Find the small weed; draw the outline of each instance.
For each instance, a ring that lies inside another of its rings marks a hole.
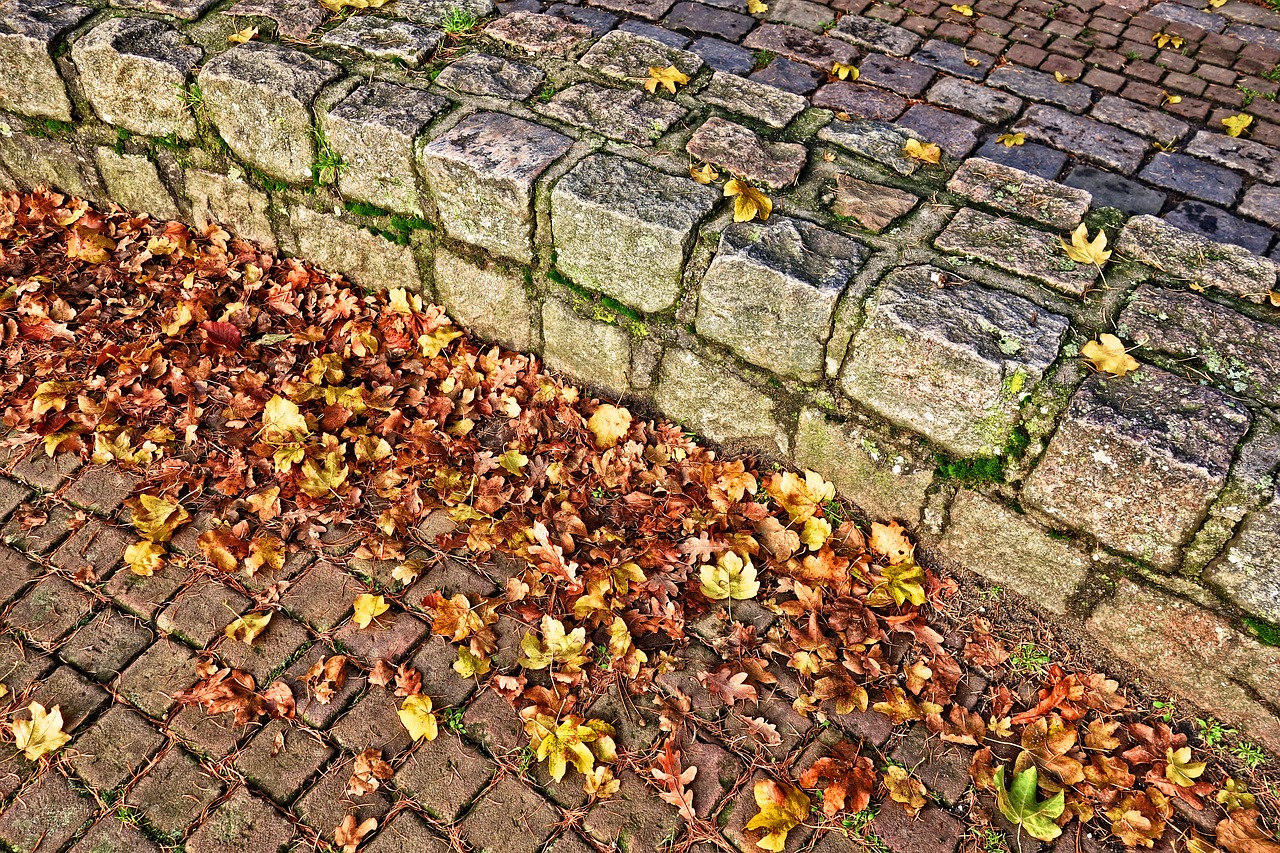
[[[557,91],[555,85],[546,82],[536,96],[536,99],[541,103],[547,103],[553,98]]]
[[[468,733],[463,718],[463,709],[459,707],[450,707],[440,711],[439,716],[441,723],[449,730],[464,736]]]
[[[1245,616],[1242,621],[1247,630],[1261,643],[1267,646],[1280,647],[1280,628],[1265,621],[1251,617]]]
[[[1267,754],[1257,745],[1248,741],[1242,741],[1230,750],[1235,757],[1250,770],[1255,770],[1267,762]]]
[[[754,69],[759,70],[767,67],[779,56],[776,52],[768,50],[757,50],[753,52],[754,62]]]
[[[536,758],[536,754],[531,747],[526,746],[519,749],[515,755],[515,759],[519,773],[527,775],[535,762]]]
[[[1274,82],[1280,81],[1280,65],[1276,65],[1273,69],[1262,74],[1263,79]]]
[[[1130,61],[1140,61],[1141,57],[1139,53],[1135,51],[1131,50],[1125,53],[1126,59]]]
[[[597,501],[602,501],[606,498],[606,493],[603,487],[599,486],[596,486],[591,493],[593,499]]]
[[[329,185],[335,182],[340,171],[344,169],[346,165],[339,154],[332,147],[322,129],[315,127],[313,131],[316,147],[317,157],[312,170],[314,183],[318,186]]]
[[[1002,587],[998,586],[991,586],[993,587],[979,589],[977,592],[978,598],[983,601],[999,601],[1003,592]]]
[[[1037,675],[1042,674],[1051,662],[1052,658],[1048,651],[1033,643],[1023,643],[1010,655],[1009,662],[1012,671]]]
[[[1158,712],[1157,716],[1166,723],[1171,724],[1177,714],[1176,705],[1172,700],[1167,700],[1163,701],[1157,700],[1152,702],[1153,708]]]
[[[1001,831],[989,827],[972,830],[983,853],[1010,853],[1006,835]]]
[[[826,519],[830,522],[833,527],[839,527],[847,518],[844,508],[835,500],[833,499],[826,502],[824,506],[824,512]]]
[[[116,130],[116,142],[114,146],[115,153],[122,155],[125,153],[125,146],[132,138],[132,133],[126,129],[118,127]]]
[[[476,27],[478,21],[475,15],[465,10],[459,9],[452,9],[441,18],[440,25],[445,32],[451,35],[458,35],[466,33]]]
[[[1254,100],[1262,95],[1262,93],[1240,84],[1237,88],[1243,96],[1242,106],[1246,108],[1252,104]]]
[[[1225,738],[1236,734],[1238,730],[1222,726],[1218,721],[1211,718],[1207,719],[1196,718],[1196,723],[1200,731],[1200,735],[1207,748],[1214,748],[1221,744]]]
[[[198,83],[194,83],[188,88],[178,83],[177,87],[180,99],[196,114],[202,116],[205,104],[202,90]]]

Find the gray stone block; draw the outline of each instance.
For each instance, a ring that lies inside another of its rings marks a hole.
[[[916,132],[895,125],[877,121],[855,119],[851,121],[834,120],[819,131],[818,138],[822,141],[831,143],[879,164],[905,176],[913,174],[921,167],[921,161],[905,156],[902,151],[909,139],[923,140]]]
[[[288,248],[297,255],[332,273],[340,273],[351,281],[368,289],[401,288],[414,292],[421,290],[422,281],[410,246],[401,245],[346,222],[337,216],[315,212],[300,206],[290,209],[288,222],[293,243]]]
[[[993,207],[1007,213],[1032,219],[1051,228],[1070,231],[1079,225],[1084,214],[1088,212],[1091,200],[1088,192],[1043,179],[1031,174],[981,158],[974,157],[968,160],[957,169],[947,186],[949,190],[975,202]]]
[[[1255,184],[1247,190],[1237,209],[1242,214],[1261,221],[1274,228],[1280,228],[1280,188],[1263,184]]]
[[[1203,237],[1177,228],[1153,216],[1145,215],[1131,218],[1125,226],[1115,247],[1117,251],[1166,274],[1169,278],[1197,289],[1216,288],[1228,294],[1257,302],[1265,301],[1276,282],[1276,268],[1273,262],[1256,256],[1241,247],[1213,242]]]
[[[1150,148],[1146,140],[1130,132],[1046,105],[1031,105],[1013,127],[1014,132],[1023,132],[1028,139],[1061,149],[1082,159],[1125,174],[1133,174],[1141,164]]]
[[[545,73],[534,66],[481,53],[470,53],[446,67],[435,80],[437,84],[448,89],[466,94],[503,98],[509,100],[524,100],[538,90],[545,78]]]
[[[1158,152],[1139,175],[1141,180],[1167,190],[1171,190],[1192,198],[1227,207],[1233,205],[1242,187],[1242,178],[1234,172],[1182,154]]]
[[[12,132],[8,135],[0,134],[0,159],[21,186],[29,189],[47,186],[68,194],[93,200],[100,200],[104,197],[92,158],[73,144],[59,140],[31,137],[19,132]],[[0,122],[0,129],[6,126],[8,122]]]
[[[1213,388],[1197,385],[1153,367],[1147,366],[1124,378],[1089,377],[1076,393],[1060,426],[1022,492],[1024,505],[1034,506],[1055,522],[1086,532],[1105,545],[1168,570],[1177,568],[1180,550],[1198,528],[1211,502],[1225,483],[1236,445],[1248,429],[1250,418],[1243,408]]]
[[[579,315],[568,305],[555,298],[547,298],[542,307],[543,357],[547,368],[565,373],[576,381],[618,397],[630,392],[631,336],[616,323],[590,319]]]
[[[405,215],[422,217],[423,211],[415,177],[414,140],[432,120],[449,108],[449,101],[431,93],[382,81],[363,83],[336,105],[319,115],[320,125],[331,147],[342,158],[343,166],[338,172],[338,187],[343,196]]]
[[[417,157],[445,230],[451,237],[527,263],[533,259],[533,195],[535,181],[556,160],[568,151],[573,141],[562,134],[524,120],[496,113],[476,113],[420,150]]]
[[[911,31],[874,19],[852,14],[842,16],[834,29],[829,34],[866,50],[883,52],[893,56],[904,57],[913,52],[920,44],[920,37]]]
[[[1167,195],[1124,177],[1081,164],[1074,167],[1063,179],[1063,184],[1088,191],[1092,197],[1094,208],[1113,207],[1128,215],[1154,214],[1159,212],[1164,205]],[[1024,145],[1010,150],[1017,151],[1028,146]]]
[[[91,9],[54,0],[5,0],[0,6],[0,109],[11,110],[31,117],[61,121],[72,121],[71,105],[66,88],[52,58],[52,50],[57,39],[91,14]]]
[[[899,125],[916,133],[922,138],[937,144],[945,154],[957,159],[965,158],[977,144],[977,134],[983,128],[979,122],[927,104],[915,104],[896,120]]]
[[[858,52],[849,44],[796,27],[770,23],[758,25],[745,39],[743,45],[754,50],[767,50],[796,62],[812,66],[823,72],[829,72],[834,63],[852,64],[858,59]]]
[[[696,326],[698,333],[731,349],[746,360],[780,375],[810,382],[819,381],[823,372],[825,352],[836,304],[868,253],[860,244],[848,238],[800,220],[774,216],[769,222],[734,223],[724,231],[715,257],[702,280],[699,292]]]
[[[106,188],[107,194],[114,202],[129,210],[145,213],[162,220],[177,220],[180,215],[170,192],[161,180],[155,164],[145,155],[121,154],[111,148],[99,147],[96,152],[98,168]]]
[[[911,55],[914,61],[945,72],[953,76],[960,77],[980,83],[991,70],[995,63],[996,57],[938,39],[931,39]]]
[[[323,7],[311,0],[241,0],[224,13],[231,16],[258,16],[270,18],[276,22],[279,35],[301,40],[309,38],[313,32],[324,20],[328,13]]]
[[[573,23],[558,17],[533,12],[517,11],[500,18],[487,26],[484,34],[495,40],[530,55],[545,54],[555,56],[566,56],[583,40],[591,37],[592,32],[589,27]]]
[[[234,153],[272,177],[295,183],[309,183],[317,153],[311,123],[311,104],[322,87],[341,76],[341,66],[286,47],[250,42],[232,48],[206,64],[198,75],[208,115]]]
[[[1021,400],[1040,381],[1056,357],[1069,321],[1019,297],[966,284],[939,289],[934,282],[935,267],[917,266],[891,272],[868,307],[866,322],[852,340],[841,376],[843,392],[897,425],[919,432],[957,456],[994,455],[1004,447],[1018,419]]]
[[[143,11],[168,15],[188,20],[195,20],[219,0],[110,0],[111,5],[123,8],[143,10]]]
[[[560,91],[545,104],[535,105],[535,109],[540,113],[563,122],[586,128],[609,138],[643,147],[650,147],[674,124],[686,115],[686,110],[673,102],[649,96],[639,89],[615,89],[588,82],[582,82]]]
[[[1166,145],[1170,145],[1185,136],[1190,130],[1190,125],[1166,113],[1140,106],[1132,102],[1113,95],[1107,95],[1100,99],[1090,112],[1092,118],[1120,127]]]
[[[691,77],[699,71],[703,64],[702,59],[696,54],[670,47],[655,40],[629,32],[616,30],[604,36],[578,61],[582,68],[608,77],[636,82],[649,78],[651,67],[664,67],[673,66],[683,73]]]
[[[1228,136],[1208,131],[1200,131],[1187,143],[1186,152],[1225,167],[1241,171],[1254,178],[1272,183],[1280,182],[1280,153],[1274,148],[1249,139]]]
[[[1205,573],[1206,580],[1223,591],[1232,601],[1246,611],[1274,623],[1280,623],[1280,491],[1267,504],[1247,517],[1233,540],[1217,560],[1209,566]]]
[[[995,69],[988,77],[986,85],[1011,92],[1026,99],[1056,105],[1072,113],[1082,113],[1092,105],[1092,90],[1087,86],[1076,82],[1060,83],[1052,74],[1036,71],[1012,64],[1007,64]]]
[[[1181,229],[1199,234],[1215,242],[1231,244],[1243,247],[1256,255],[1265,255],[1276,233],[1272,229],[1237,217],[1221,208],[1188,198],[1181,201],[1160,217]]]
[[[515,350],[528,352],[535,344],[532,316],[536,307],[528,295],[524,277],[519,270],[508,269],[487,259],[481,264],[456,254],[443,247],[437,247],[435,255],[435,286],[437,300],[459,324],[487,340],[496,341]]]
[[[656,401],[662,412],[671,419],[716,442],[761,448],[770,454],[785,456],[789,449],[789,438],[779,422],[777,406],[772,399],[730,372],[726,366],[708,361],[686,350],[670,349],[663,357]]]
[[[1023,101],[1014,95],[990,89],[979,84],[952,77],[942,77],[927,91],[926,98],[930,103],[964,113],[987,124],[1002,124],[1013,118],[1022,109]]]
[[[443,36],[439,32],[404,21],[394,21],[370,15],[352,16],[320,38],[323,44],[354,50],[376,59],[395,59],[415,68],[425,62],[439,44]]]
[[[708,84],[699,95],[700,100],[761,122],[775,128],[783,128],[809,105],[804,97],[755,81],[716,71]]]
[[[711,211],[720,193],[688,179],[672,177],[626,159],[596,154],[584,160],[556,183],[551,195],[552,226],[558,267],[578,284],[605,293],[640,311],[655,312],[670,309],[678,298],[685,260],[699,222]]]
[[[495,6],[492,0],[397,0],[387,7],[387,12],[394,15],[416,23],[439,26],[442,20],[451,13],[460,12],[469,14],[478,19],[494,14]]]
[[[711,117],[691,136],[685,146],[688,153],[699,160],[718,166],[729,171],[733,176],[759,182],[774,190],[782,189],[796,182],[807,160],[808,151],[803,144],[765,141],[748,128],[717,117]]]
[[[195,139],[197,123],[185,100],[186,85],[192,69],[203,58],[203,50],[191,43],[177,30],[158,20],[130,17],[110,19],[99,25],[74,44],[72,54],[86,95],[95,112],[104,121],[134,133],[158,137],[172,134],[184,139]]]
[[[1040,282],[1056,290],[1080,298],[1093,284],[1099,276],[1098,267],[1078,263],[1068,258],[1059,243],[1060,236],[1029,227],[1004,217],[993,216],[972,208],[962,208],[935,241],[936,247],[948,253],[981,260],[994,266]]]
[[[211,224],[225,225],[229,230],[268,249],[275,249],[276,241],[267,213],[269,197],[243,181],[225,175],[193,169],[185,171],[187,196],[191,206],[191,216],[197,227],[203,228]]]

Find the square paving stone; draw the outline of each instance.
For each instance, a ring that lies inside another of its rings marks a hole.
[[[161,853],[160,847],[135,827],[122,821],[115,815],[109,815],[98,821],[76,845],[70,849],[70,853]]]
[[[37,850],[55,850],[61,848],[96,812],[93,803],[74,792],[65,777],[51,767],[34,783],[21,793],[0,816],[0,841],[17,853],[33,853]]]
[[[5,477],[0,477],[0,519],[5,518],[25,500],[32,494],[25,486]]]
[[[0,669],[0,683],[6,687],[11,696],[22,693],[52,667],[54,660],[36,648],[22,643],[18,638],[11,636],[0,636],[0,659],[4,664]]]
[[[63,665],[38,683],[31,695],[31,700],[50,708],[56,705],[60,707],[64,721],[63,730],[68,733],[74,731],[83,721],[96,712],[111,700],[110,695],[97,685],[89,681],[69,666]]]
[[[778,56],[765,67],[750,74],[748,80],[775,87],[790,93],[805,95],[813,92],[826,77],[822,72],[811,66]],[[888,93],[883,93],[889,98],[896,101],[901,99]],[[755,57],[751,54],[753,62]]]
[[[177,596],[174,601],[159,614],[156,621],[158,628],[199,649],[203,649],[232,622],[252,606],[252,602],[238,592],[217,581],[201,577]]]
[[[318,632],[328,632],[338,625],[352,610],[354,599],[366,590],[361,584],[330,561],[320,560],[315,563],[299,578],[293,582],[281,599],[281,605],[287,611],[295,615]]]
[[[364,853],[448,853],[453,849],[433,834],[427,823],[410,811],[402,811],[393,817],[379,832],[372,842],[364,847]]]
[[[411,606],[419,608],[424,596],[433,591],[438,592],[449,598],[457,594],[465,595],[473,604],[480,598],[495,595],[498,591],[498,583],[479,566],[466,563],[453,557],[433,558],[428,555],[429,564],[416,580],[405,590],[404,600]]]
[[[892,760],[909,769],[931,791],[939,795],[947,805],[959,804],[972,781],[968,770],[974,750],[932,738],[922,725],[913,725],[892,752]]]
[[[941,808],[927,807],[914,817],[908,815],[902,806],[893,802],[887,802],[881,808],[871,825],[871,829],[894,851],[928,851],[932,853],[952,853],[956,848],[965,829],[964,824]]]
[[[337,647],[350,649],[353,654],[367,663],[371,664],[379,660],[386,660],[394,663],[400,661],[430,629],[425,622],[393,605],[391,610],[376,619],[366,628],[359,628],[352,620],[335,632],[333,639]]]
[[[1128,215],[1155,214],[1161,210],[1167,197],[1165,193],[1145,186],[1130,179],[1082,164],[1072,168],[1063,181],[1066,185],[1091,192],[1094,208],[1109,207],[1115,208]]]
[[[1141,180],[1167,190],[1171,190],[1199,200],[1222,206],[1231,206],[1239,195],[1243,182],[1241,176],[1227,169],[1201,161],[1183,154],[1158,152],[1138,176]]]
[[[95,680],[101,682],[109,681],[122,671],[128,663],[153,642],[154,634],[139,621],[109,606],[98,613],[92,620],[75,631],[61,646],[59,655]]]
[[[1034,280],[1074,297],[1082,297],[1093,285],[1100,273],[1096,266],[1080,264],[1065,257],[1060,248],[1058,234],[1029,227],[1008,218],[993,216],[973,208],[966,207],[960,210],[935,242],[936,247],[949,253],[982,260],[991,265]]]
[[[675,124],[683,118],[688,111],[673,102],[650,96],[638,89],[619,89],[603,86],[590,82],[583,82],[568,87],[558,92],[545,104],[535,104],[536,111],[551,118],[573,125],[586,128],[609,138],[641,147],[652,146]]]
[[[255,788],[262,791],[278,803],[287,804],[333,755],[333,750],[305,730],[293,727],[281,720],[273,720],[261,729],[249,744],[240,751],[234,760],[234,765]],[[278,739],[283,735],[283,746],[279,746]]]
[[[143,619],[151,620],[165,603],[195,575],[190,567],[168,564],[152,576],[141,576],[129,571],[118,571],[107,581],[105,592],[124,609]]]
[[[138,475],[124,471],[113,465],[91,465],[82,470],[76,480],[63,491],[61,496],[72,503],[101,515],[111,515],[120,509],[124,500],[130,496],[142,478]]]
[[[269,805],[252,796],[242,787],[209,814],[187,841],[185,847],[188,853],[245,853],[250,850],[265,853],[284,853],[296,836],[296,830],[288,821]]]
[[[518,713],[498,694],[490,690],[483,690],[464,710],[463,719],[467,738],[480,746],[492,756],[501,757],[521,748],[525,745],[523,725]]]
[[[198,680],[195,670],[195,655],[187,646],[161,637],[123,672],[116,687],[120,696],[154,718],[163,718],[176,703],[173,694],[188,688]]]
[[[781,758],[793,751],[804,739],[806,734],[813,725],[813,721],[795,712],[790,699],[779,693],[762,697],[756,704],[746,703],[726,720],[726,732],[731,741],[725,741],[738,751],[749,755],[753,750],[761,754]],[[775,729],[780,743],[771,745],[754,733],[747,722],[747,717],[757,722],[762,719]]]
[[[69,573],[77,573],[87,566],[91,568],[96,577],[105,579],[122,561],[125,549],[136,538],[117,527],[107,525],[95,519],[91,519],[68,538],[50,557],[50,563]]]
[[[481,795],[461,824],[462,836],[477,853],[534,853],[550,835],[559,819],[555,809],[533,791],[511,776],[506,776]]]
[[[258,685],[264,687],[268,684],[270,674],[283,666],[303,645],[312,641],[311,635],[303,625],[282,613],[274,612],[268,627],[249,645],[235,639],[225,637],[219,641],[215,648],[215,652],[219,658],[234,668],[249,672],[255,679]]]
[[[364,689],[366,682],[364,675],[358,672],[354,664],[349,663],[346,668],[346,679],[343,685],[327,703],[322,704],[315,699],[309,686],[300,680],[315,663],[340,653],[321,641],[310,648],[286,670],[283,678],[293,691],[297,704],[297,714],[307,724],[320,729],[327,729],[332,721],[346,708],[347,703]]]
[[[397,788],[413,799],[433,816],[447,823],[455,821],[467,805],[471,803],[492,777],[495,766],[454,735],[443,732],[433,741],[422,741],[409,758],[399,769],[394,778]]]
[[[476,688],[476,678],[462,678],[452,667],[457,658],[457,649],[443,636],[433,635],[419,647],[409,663],[422,673],[422,692],[431,697],[436,708],[461,705]]]
[[[623,771],[618,774],[620,789],[614,796],[594,804],[583,820],[582,830],[590,837],[612,849],[641,851],[658,850],[663,843],[676,836],[684,823],[677,809],[655,796],[652,788],[631,771]]]
[[[58,576],[48,576],[40,581],[11,607],[4,621],[6,627],[19,632],[34,642],[47,648],[51,647],[92,612],[93,600],[74,585]]]
[[[235,725],[235,712],[225,712],[211,716],[203,706],[185,706],[167,721],[166,728],[183,740],[194,754],[217,761],[227,756],[246,737],[247,727]]]
[[[412,744],[412,740],[398,717],[398,711],[403,699],[394,695],[393,690],[371,685],[368,691],[330,731],[335,740],[345,749],[357,753],[370,748],[379,748],[387,759],[408,749]]]
[[[44,503],[39,505],[24,504],[19,507],[0,531],[0,538],[6,544],[30,554],[45,554],[58,544],[75,523],[75,511],[65,505]]]
[[[382,787],[372,793],[358,796],[347,791],[354,765],[354,757],[348,756],[325,769],[316,783],[298,799],[294,809],[300,818],[312,827],[326,839],[332,842],[334,830],[347,815],[354,815],[358,824],[371,817],[382,823],[392,804],[390,790],[383,781]]]
[[[68,453],[60,453],[51,458],[41,449],[37,449],[21,460],[9,471],[11,475],[33,487],[46,492],[53,492],[82,467],[82,461],[78,456]]]
[[[112,708],[71,743],[68,761],[77,776],[101,792],[108,792],[118,788],[132,777],[165,743],[165,737],[145,719],[133,711],[121,706]]]
[[[28,583],[37,579],[43,572],[43,568],[32,562],[20,552],[0,544],[0,604],[7,602],[18,594]]]
[[[714,812],[727,791],[733,788],[745,767],[741,759],[712,742],[701,740],[685,743],[681,751],[683,767],[697,766],[699,770],[689,787],[693,795],[694,808],[699,816],[705,818]]]
[[[586,715],[593,719],[601,719],[615,727],[614,741],[620,750],[641,753],[652,747],[663,734],[660,728],[658,709],[652,697],[646,693],[624,696],[623,692],[628,688],[616,681],[590,706]]]

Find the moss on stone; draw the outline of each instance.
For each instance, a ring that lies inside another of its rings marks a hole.
[[[1280,647],[1280,627],[1265,620],[1253,617],[1245,616],[1241,621],[1248,631],[1263,645],[1275,647]]]

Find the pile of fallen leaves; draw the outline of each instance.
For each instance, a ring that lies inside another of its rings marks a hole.
[[[774,724],[748,710],[764,691],[785,680],[799,714],[816,717],[879,712],[896,724],[920,721],[943,740],[975,748],[972,775],[1006,818],[1037,839],[1054,839],[1071,820],[1086,823],[1132,847],[1152,847],[1173,819],[1175,802],[1195,810],[1225,804],[1216,840],[1227,853],[1276,853],[1245,784],[1206,767],[1179,732],[1143,721],[1104,676],[1051,669],[1038,694],[1021,699],[997,680],[974,711],[955,700],[965,665],[996,676],[1011,652],[984,621],[948,629],[960,641],[947,643],[931,605],[956,589],[915,564],[913,547],[897,524],[860,527],[835,512],[834,488],[813,472],[758,474],[750,460],[722,460],[669,423],[645,420],[543,374],[536,358],[478,344],[458,330],[440,308],[404,291],[368,295],[300,261],[278,259],[223,232],[99,211],[76,199],[42,193],[0,196],[0,265],[5,369],[0,384],[10,443],[146,471],[129,505],[138,538],[125,555],[129,570],[144,576],[182,564],[224,578],[278,572],[294,550],[319,547],[338,530],[361,542],[353,557],[393,563],[392,582],[353,601],[357,626],[374,632],[393,601],[429,612],[433,631],[455,644],[457,677],[482,679],[520,711],[533,753],[558,783],[574,767],[592,798],[618,791],[617,764],[637,769],[687,819],[693,839],[719,837],[697,814],[680,750],[691,698],[654,680],[683,665],[689,624],[715,609],[725,620],[716,663],[698,675],[706,689],[758,747],[782,742]],[[755,784],[761,848],[775,851],[816,809],[808,791],[822,789],[821,812],[832,825],[883,795],[914,814],[929,802],[922,782],[857,744],[842,742],[800,773],[798,787],[781,776]],[[238,722],[295,715],[297,689],[330,702],[358,662],[336,654],[319,662],[298,681],[259,685],[246,673],[202,659],[199,683],[179,698],[213,712],[234,711]],[[432,593],[407,602],[404,590],[444,552],[460,549],[482,562],[504,554],[519,566],[494,598]],[[652,695],[666,737],[653,754],[619,756],[612,726],[584,710],[610,687],[630,696]],[[436,737],[437,718],[414,667],[377,662],[366,674],[404,699],[399,716],[414,739]],[[12,737],[34,759],[66,743],[44,708],[31,707],[33,722],[13,722]],[[256,595],[257,608],[226,626],[227,635],[251,644],[270,623],[283,582]],[[379,752],[359,755],[348,790],[367,794],[392,772]],[[526,626],[515,667],[495,665],[500,618]],[[191,523],[200,525],[197,555],[172,547],[174,535]],[[339,843],[352,850],[377,823],[339,826]],[[427,537],[422,522],[446,513],[453,530]],[[777,617],[763,634],[740,616],[751,611]]]

